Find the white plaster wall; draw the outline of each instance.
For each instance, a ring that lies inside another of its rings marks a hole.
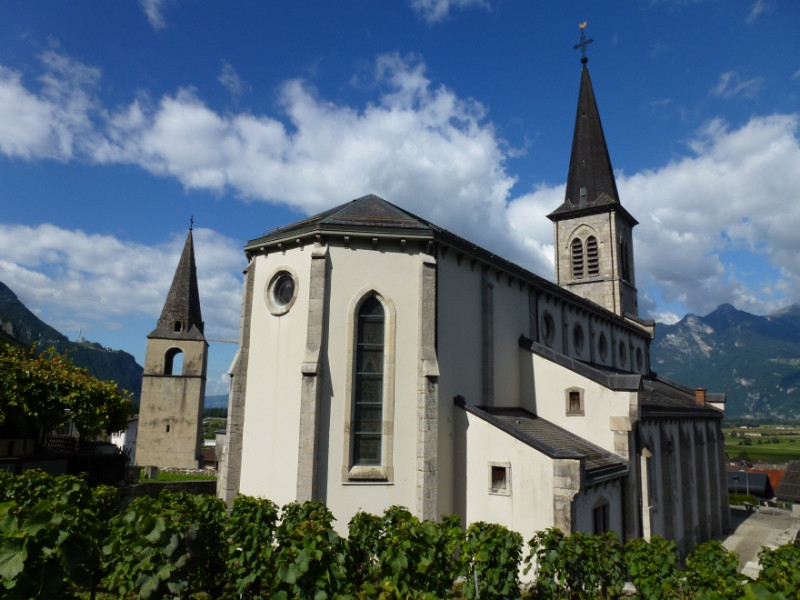
[[[242,494],[267,497],[280,505],[293,501],[296,495],[301,379],[301,366],[305,350],[311,253],[311,245],[255,257],[254,288],[244,421],[240,490]],[[269,312],[265,299],[266,289],[275,273],[286,266],[295,271],[297,278],[297,298],[290,310],[284,315],[276,316]]]
[[[554,503],[553,499],[554,465],[551,459],[479,418],[468,413],[468,426],[466,438],[467,466],[466,495],[466,524],[478,521],[498,523],[521,534],[526,542],[537,532],[554,524]],[[489,493],[490,462],[501,463],[510,463],[511,495]]]
[[[614,435],[611,429],[611,416],[628,417],[631,392],[611,390],[583,376],[538,355],[531,354],[535,377],[534,381],[538,415],[609,451],[614,453]],[[566,401],[565,390],[573,387],[581,388],[584,392],[584,414],[580,416],[566,415]]]
[[[520,406],[520,366],[518,358],[519,350],[518,340],[521,335],[530,336],[529,296],[527,286],[520,287],[519,280],[510,280],[504,276],[499,278],[492,276],[494,287],[494,400],[494,406]]]
[[[453,398],[457,395],[463,396],[469,404],[478,404],[482,403],[482,351],[481,269],[479,265],[471,268],[469,259],[463,257],[459,262],[455,252],[448,252],[444,256],[440,252],[437,268],[438,285],[437,290],[437,354],[440,372],[439,383],[439,514],[453,514],[463,505],[463,456],[457,456],[455,449],[463,425],[455,424],[464,422],[455,411],[463,412],[453,406]]]
[[[323,402],[330,405],[330,424],[321,423],[328,431],[327,457],[322,447],[318,460],[326,461],[327,470],[324,495],[337,520],[337,529],[344,531],[351,517],[360,510],[380,515],[390,505],[401,504],[415,512],[416,492],[417,393],[419,350],[419,286],[421,257],[411,243],[404,251],[397,240],[381,241],[376,251],[369,241],[352,240],[349,248],[333,244],[329,246],[329,291],[328,339],[323,368],[328,370],[329,378],[323,392]],[[355,301],[371,289],[393,303],[396,311],[393,455],[393,482],[343,482],[343,468],[350,460],[344,455],[345,429],[350,391],[346,387],[348,360],[348,317]]]

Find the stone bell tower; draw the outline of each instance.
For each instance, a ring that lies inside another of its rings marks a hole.
[[[554,224],[556,283],[578,295],[594,302],[621,316],[638,316],[638,301],[634,275],[632,231],[637,222],[621,204],[587,66],[585,47],[589,43],[582,31],[580,47],[583,51],[581,80],[573,141],[564,203],[548,216]]]
[[[201,428],[205,391],[208,345],[205,337],[198,290],[192,231],[191,227],[170,289],[155,329],[149,334],[145,358],[139,419],[136,461],[138,465],[174,468],[198,468],[200,461]]]

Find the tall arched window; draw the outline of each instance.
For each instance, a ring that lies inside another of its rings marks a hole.
[[[597,276],[599,273],[599,255],[597,239],[593,236],[590,236],[586,241],[586,253],[587,271],[589,276]]]
[[[584,255],[582,241],[576,237],[571,244],[572,270],[572,275],[573,279],[579,279],[584,277]]]
[[[385,327],[385,315],[383,307],[378,299],[373,296],[364,301],[358,311],[355,355],[355,383],[352,428],[352,465],[380,465],[382,432]]]
[[[178,348],[171,348],[165,353],[164,370],[164,375],[182,375],[183,367],[183,352]]]

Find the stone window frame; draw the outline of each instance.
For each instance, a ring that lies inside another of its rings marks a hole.
[[[300,286],[300,281],[295,269],[287,265],[282,265],[275,268],[269,278],[264,291],[264,296],[267,307],[270,313],[274,316],[282,316],[289,312],[297,300]],[[274,297],[274,290],[276,283],[285,275],[292,277],[294,284],[293,296],[289,302],[285,304],[279,304]]]
[[[585,416],[585,389],[576,386],[565,388],[565,412],[566,416]],[[579,407],[577,410],[572,408],[572,399],[574,393],[578,393],[578,399]]]
[[[348,484],[392,484],[394,479],[393,458],[395,393],[395,362],[396,312],[394,304],[389,298],[374,287],[365,287],[354,296],[348,311],[347,340],[347,359],[345,389],[346,389],[342,482]],[[361,305],[370,297],[375,297],[381,304],[384,310],[384,372],[381,451],[382,456],[381,465],[353,465],[353,442],[352,425],[355,408],[355,384],[357,321]]]
[[[511,478],[511,462],[488,461],[488,492],[490,495],[511,496],[512,485]],[[495,480],[494,473],[500,469],[504,470],[503,487],[495,487]]]

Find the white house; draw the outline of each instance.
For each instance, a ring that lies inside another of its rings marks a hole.
[[[331,508],[342,530],[359,509],[378,514],[399,503],[426,520],[457,512],[465,524],[481,520],[502,523],[529,538],[534,532],[554,525],[567,532],[617,530],[624,539],[657,534],[675,539],[686,553],[698,542],[720,534],[729,526],[720,410],[710,405],[725,399],[669,381],[650,370],[650,348],[655,323],[638,317],[631,232],[636,222],[620,203],[588,72],[584,62],[565,202],[550,215],[555,230],[556,282],[550,282],[372,194],[251,240],[244,249],[249,262],[245,272],[240,350],[233,365],[226,448],[218,493],[229,502],[238,493],[268,497],[280,504],[295,500],[321,499]]]

